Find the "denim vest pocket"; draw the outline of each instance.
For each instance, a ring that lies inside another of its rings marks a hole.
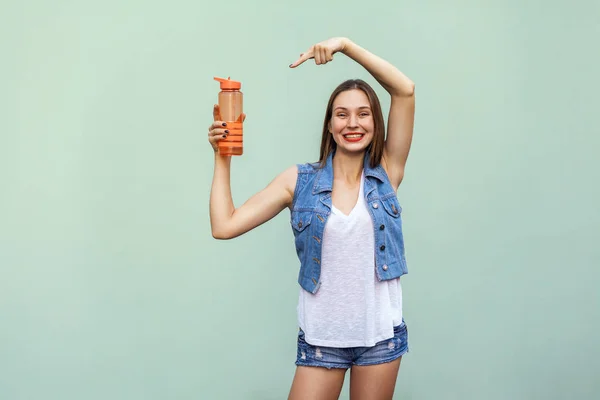
[[[291,223],[294,230],[299,233],[305,230],[311,223],[313,212],[309,211],[305,211],[299,212],[294,211],[292,214],[292,218]]]
[[[309,233],[312,229],[309,229],[314,214],[310,211],[302,211],[298,212],[294,211],[291,216],[291,223],[295,238],[296,250],[301,263],[305,263],[310,251]]]
[[[382,201],[381,201],[384,207],[384,208],[389,215],[394,218],[399,218],[401,213],[402,209],[397,198],[397,197],[394,196]]]

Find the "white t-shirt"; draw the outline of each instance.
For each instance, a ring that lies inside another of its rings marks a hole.
[[[373,346],[378,342],[393,337],[393,327],[402,324],[402,292],[399,278],[385,281],[378,281],[375,272],[374,227],[364,199],[364,173],[363,171],[357,204],[348,216],[344,214],[334,206],[325,226],[322,244],[321,271],[321,286],[315,295],[301,288],[297,310],[299,327],[304,331],[306,342],[313,345],[342,348],[347,347]]]

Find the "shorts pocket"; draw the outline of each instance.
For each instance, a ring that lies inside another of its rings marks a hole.
[[[307,345],[306,341],[305,340],[305,335],[304,331],[300,328],[299,327],[298,338],[298,343],[303,345]]]
[[[407,331],[407,328],[405,323],[403,321],[400,325],[394,326],[393,330],[395,335],[398,334],[402,333]]]

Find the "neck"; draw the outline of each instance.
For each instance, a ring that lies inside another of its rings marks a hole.
[[[365,152],[348,154],[338,150],[334,155],[332,165],[333,165],[334,179],[338,179],[352,185],[357,184],[360,180],[363,168]]]

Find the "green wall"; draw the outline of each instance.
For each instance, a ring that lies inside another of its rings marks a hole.
[[[298,265],[287,211],[241,238],[218,242],[211,237],[207,208],[214,160],[206,136],[218,90],[213,75],[242,80],[245,97],[245,155],[232,161],[232,188],[238,206],[289,165],[317,159],[323,113],[330,93],[340,81],[356,76],[377,84],[362,68],[340,54],[326,67],[307,63],[292,71],[287,66],[310,45],[333,36],[346,36],[401,68],[416,84],[417,106],[414,140],[399,198],[403,207],[409,274],[403,278],[404,310],[410,337],[410,353],[403,359],[395,399],[596,399],[600,397],[600,298],[599,123],[598,43],[600,6],[598,2],[517,1],[399,2],[298,1],[294,2],[118,1],[10,1],[0,2],[0,392],[2,400],[285,399],[294,373]],[[376,86],[386,111],[390,103],[383,88]]]

